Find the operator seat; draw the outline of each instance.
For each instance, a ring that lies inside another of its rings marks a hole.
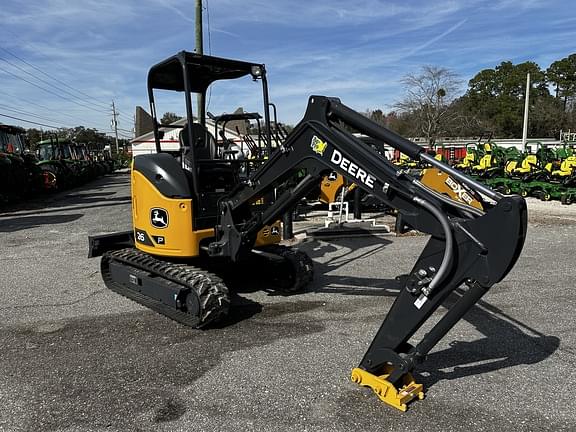
[[[521,166],[514,169],[514,173],[517,174],[527,174],[533,171],[536,166],[537,166],[538,162],[537,156],[534,154],[529,154],[521,161]]]
[[[199,201],[194,204],[202,208],[201,215],[195,216],[195,229],[202,229],[214,227],[219,208],[218,204],[221,198],[238,184],[237,167],[230,162],[217,158],[216,141],[206,127],[198,123],[192,123],[192,129],[194,142],[189,151],[182,155],[184,172],[185,170],[189,183],[192,187],[193,177],[190,172],[196,168],[196,177],[198,181]],[[188,140],[187,125],[180,131],[179,138],[182,148],[188,147]],[[195,168],[190,159],[190,152],[194,152]]]
[[[479,161],[478,165],[476,165],[472,166],[472,170],[475,171],[485,171],[493,167],[494,163],[494,159],[492,154],[490,153],[485,155],[479,160]]]
[[[183,148],[187,147],[191,147],[190,150],[194,153],[194,157],[196,161],[201,160],[211,160],[215,158],[216,152],[216,143],[214,138],[204,125],[197,123],[192,123],[192,130],[194,142],[192,146],[188,141],[187,124],[180,132],[179,139]]]
[[[561,162],[560,169],[554,170],[551,174],[558,177],[567,177],[572,175],[576,170],[576,156],[569,156]]]
[[[229,160],[224,160],[217,157],[216,142],[212,134],[202,125],[198,123],[193,123],[192,126],[194,139],[195,143],[189,147],[194,156],[196,167],[197,178],[199,183],[198,187],[201,192],[216,192],[221,193],[225,191],[230,191],[238,182],[237,175],[238,167]],[[188,135],[186,126],[180,132],[179,137],[182,148],[188,147]],[[184,162],[184,169],[189,172],[194,169],[188,152],[182,155]],[[192,177],[188,175],[189,180],[192,181]]]

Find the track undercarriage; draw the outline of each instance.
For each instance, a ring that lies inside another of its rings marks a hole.
[[[221,263],[217,265],[199,260],[191,262],[173,262],[157,258],[133,248],[127,248],[103,253],[101,264],[101,271],[104,282],[109,289],[184,325],[195,328],[201,328],[217,322],[227,316],[230,305],[230,292],[224,281],[228,275],[239,275],[239,270],[254,280],[254,275],[259,273],[271,289],[286,294],[294,293],[302,290],[312,280],[313,272],[312,262],[306,254],[290,247],[275,245],[253,253],[240,263]]]

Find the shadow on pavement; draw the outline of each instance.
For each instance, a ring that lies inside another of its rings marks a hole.
[[[84,215],[80,213],[74,213],[76,214],[39,216],[17,217],[6,219],[0,219],[0,232],[16,232],[22,230],[34,228],[45,225],[63,224],[75,221],[81,218]]]
[[[559,337],[546,335],[507,315],[500,309],[481,299],[462,319],[473,325],[485,338],[472,341],[452,341],[449,349],[430,353],[420,368],[421,382],[429,387],[441,380],[450,380],[472,375],[487,373],[514,366],[536,364],[546,359],[559,348],[560,341]],[[372,278],[332,276],[325,274],[338,268],[377,253],[392,242],[383,237],[371,236],[356,239],[357,249],[369,249],[349,258],[350,252],[343,247],[351,240],[341,239],[320,242],[316,240],[305,243],[302,248],[314,259],[342,250],[343,254],[331,258],[323,263],[315,262],[315,276],[314,292],[327,292],[346,295],[396,297],[403,286],[403,281],[407,275],[400,275],[394,279],[376,279]],[[461,288],[450,295],[443,303],[444,308],[449,309],[461,296]]]
[[[60,207],[52,209],[33,211],[23,213],[19,212],[18,215],[21,216],[36,215],[40,214],[57,213],[65,211],[72,211],[106,207],[124,205],[129,209],[129,206],[131,199],[130,197],[117,197],[113,198],[97,201],[100,203],[77,206],[65,207]],[[8,215],[0,215],[0,222],[2,219]]]
[[[473,375],[483,374],[514,366],[535,364],[544,360],[554,353],[560,346],[560,339],[555,336],[548,336],[507,315],[501,310],[485,301],[481,300],[462,318],[486,337],[472,341],[454,341],[450,343],[450,348],[430,353],[421,368],[426,372],[421,374],[423,383],[427,386],[431,386],[442,380],[451,380]],[[454,293],[443,303],[447,308],[459,298],[458,293]]]
[[[115,195],[117,191],[105,192],[90,192],[94,190],[99,190],[109,187],[116,187],[129,184],[129,176],[122,174],[116,174],[99,178],[76,188],[65,191],[47,194],[19,203],[0,208],[0,214],[5,216],[14,213],[26,212],[28,214],[37,214],[42,211],[46,212],[55,210],[43,210],[53,207],[60,207],[55,211],[60,211],[63,207],[102,202],[111,200],[110,196]],[[113,199],[126,201],[130,200],[129,196],[116,197]],[[83,194],[82,191],[89,191]]]
[[[393,242],[384,236],[370,235],[354,238],[355,248],[363,251],[357,254],[346,253],[335,256],[324,262],[315,261],[314,265],[315,279],[312,291],[317,292],[335,293],[345,295],[391,296],[397,294],[401,287],[397,279],[374,278],[351,276],[330,275],[329,273],[339,268],[362,260],[379,253]],[[315,240],[305,242],[300,249],[304,251],[313,259],[325,256],[347,248],[351,240],[350,238],[341,238],[321,241]]]
[[[230,309],[228,315],[221,321],[208,327],[211,329],[219,329],[232,326],[250,318],[262,312],[263,308],[261,304],[259,303],[239,295],[234,291],[230,292],[231,302]]]

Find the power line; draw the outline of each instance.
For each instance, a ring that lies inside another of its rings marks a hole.
[[[41,78],[40,78],[21,67],[5,59],[0,57],[0,61],[1,60],[16,68],[38,80],[48,85],[74,97],[78,98],[69,92],[58,87]],[[102,113],[106,113],[106,112],[93,107],[63,96],[56,93],[53,93],[64,99],[91,110]],[[14,76],[19,77],[18,75],[12,74]],[[45,90],[47,90],[39,86],[37,86]],[[1,69],[5,71],[5,69]],[[30,81],[26,81],[30,83]],[[23,79],[22,77],[19,78]]]
[[[31,121],[30,120],[26,120],[21,118],[15,117],[1,113],[0,112],[0,116],[9,118],[24,122],[33,124],[47,127],[53,129],[60,129],[60,127],[45,124]]]
[[[11,55],[13,57],[19,60],[23,63],[34,69],[51,79],[74,91],[87,97],[88,99],[77,96],[71,93],[70,92],[52,84],[21,68],[5,59],[1,58],[0,59],[23,71],[24,72],[42,82],[60,90],[69,95],[77,99],[97,105],[108,110],[108,106],[100,102],[94,102],[96,98],[72,86],[42,70],[42,69],[25,60],[8,49],[0,45],[0,49]],[[117,116],[124,118],[125,122],[129,120],[123,114],[117,111]],[[50,59],[46,56],[43,55],[44,58]],[[95,109],[91,107],[90,109]]]
[[[8,106],[1,104],[0,103],[0,107],[5,110],[11,111],[16,113],[34,117],[39,119],[42,120],[60,124],[66,126],[64,127],[68,127],[69,126],[64,123],[53,119],[48,118],[26,111],[8,107]]]
[[[35,107],[47,110],[51,112],[55,110],[54,109],[22,97],[20,96],[15,96],[6,92],[2,90],[0,90],[0,94],[1,93],[7,96],[15,99],[19,102],[23,101]],[[58,114],[59,115],[71,118],[71,119],[85,123],[85,120],[75,116],[70,115],[66,113],[59,111]]]
[[[7,108],[1,108],[6,110],[11,111],[38,118],[42,120],[50,121],[55,123],[59,123],[64,126],[59,126],[49,125],[29,120],[24,118],[11,116],[7,114],[0,114],[2,116],[10,118],[29,123],[56,129],[64,130],[66,129],[70,130],[74,130],[76,128],[64,124],[60,122],[42,117],[35,114],[22,111],[18,111],[13,109]],[[109,131],[102,130],[96,127],[84,126],[80,126],[87,130],[93,130],[99,133],[106,135]]]
[[[52,94],[63,99],[81,106],[84,106],[73,100],[67,99],[69,98],[64,97],[57,93],[43,87],[26,79],[15,74],[1,67],[0,66],[0,70],[6,73],[11,76],[24,81],[48,93]]]
[[[124,114],[122,114],[116,107],[116,111],[118,116],[123,118],[126,121],[132,121],[132,120],[131,116]]]
[[[124,120],[125,121],[129,121],[129,116],[124,114],[119,111],[117,107],[116,108],[116,114],[118,117],[122,117]],[[109,113],[110,115],[110,112]]]
[[[49,122],[61,124],[59,127],[64,127],[68,129],[73,129],[79,126],[90,129],[100,130],[99,128],[89,124],[83,121],[80,125],[76,126],[71,126],[67,123],[42,116],[35,113],[16,108],[10,107],[0,103],[0,106],[2,109],[14,112],[18,114],[22,114],[27,116],[31,116],[37,118],[41,120],[49,121]]]
[[[48,55],[43,54],[43,50],[34,45],[29,42],[24,40],[17,34],[11,31],[4,27],[2,30],[6,32],[11,34],[12,38],[20,42],[24,46],[26,46],[30,48],[34,54],[48,60],[54,67],[59,69],[67,73],[72,72],[75,72],[61,66],[63,64],[54,62],[55,61],[47,56]],[[92,96],[90,97],[94,99],[99,99],[103,100],[104,98],[100,97]]]
[[[6,48],[1,46],[0,45],[0,49],[4,51],[15,58],[19,60],[23,63],[36,70],[51,79],[74,91],[87,97],[91,100],[94,98],[86,93],[71,86],[59,79],[52,76],[36,66],[18,56]],[[67,93],[79,99],[83,100],[86,98],[80,98],[69,93]],[[105,105],[97,103],[104,107]]]
[[[100,113],[109,114],[109,111],[103,111],[95,107],[109,108],[100,102],[94,101],[95,97],[66,83],[24,59],[5,47],[0,46],[0,49],[26,65],[34,69],[50,79],[68,88],[77,93],[89,98],[89,100],[83,97],[78,96],[36,75],[16,64],[4,58],[0,58],[3,61],[39,81],[50,86],[46,88],[28,80],[3,68],[0,69],[9,75],[28,83],[48,93],[52,94],[77,105],[85,109],[89,109]],[[133,122],[128,117],[116,110],[115,115],[117,119],[122,119],[128,123]],[[88,102],[92,105],[88,105],[69,98],[50,90],[51,89],[56,89],[82,102]],[[10,33],[24,44],[33,48],[30,44],[24,41],[11,31],[4,29]],[[35,52],[50,61],[53,60],[45,55],[41,54],[40,50],[36,49]],[[33,102],[27,101],[36,106],[40,106],[46,109],[51,110],[49,108]],[[72,116],[62,113],[65,117],[75,118]],[[80,121],[85,124],[85,121],[75,117]],[[60,66],[56,64],[62,70],[66,70]]]

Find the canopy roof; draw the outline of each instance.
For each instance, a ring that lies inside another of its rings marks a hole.
[[[190,91],[196,93],[203,93],[211,83],[218,80],[235,79],[246,75],[258,73],[264,74],[264,65],[196,54],[190,52],[182,51],[151,67],[148,74],[148,88],[178,91],[184,91],[184,68],[186,68]]]

